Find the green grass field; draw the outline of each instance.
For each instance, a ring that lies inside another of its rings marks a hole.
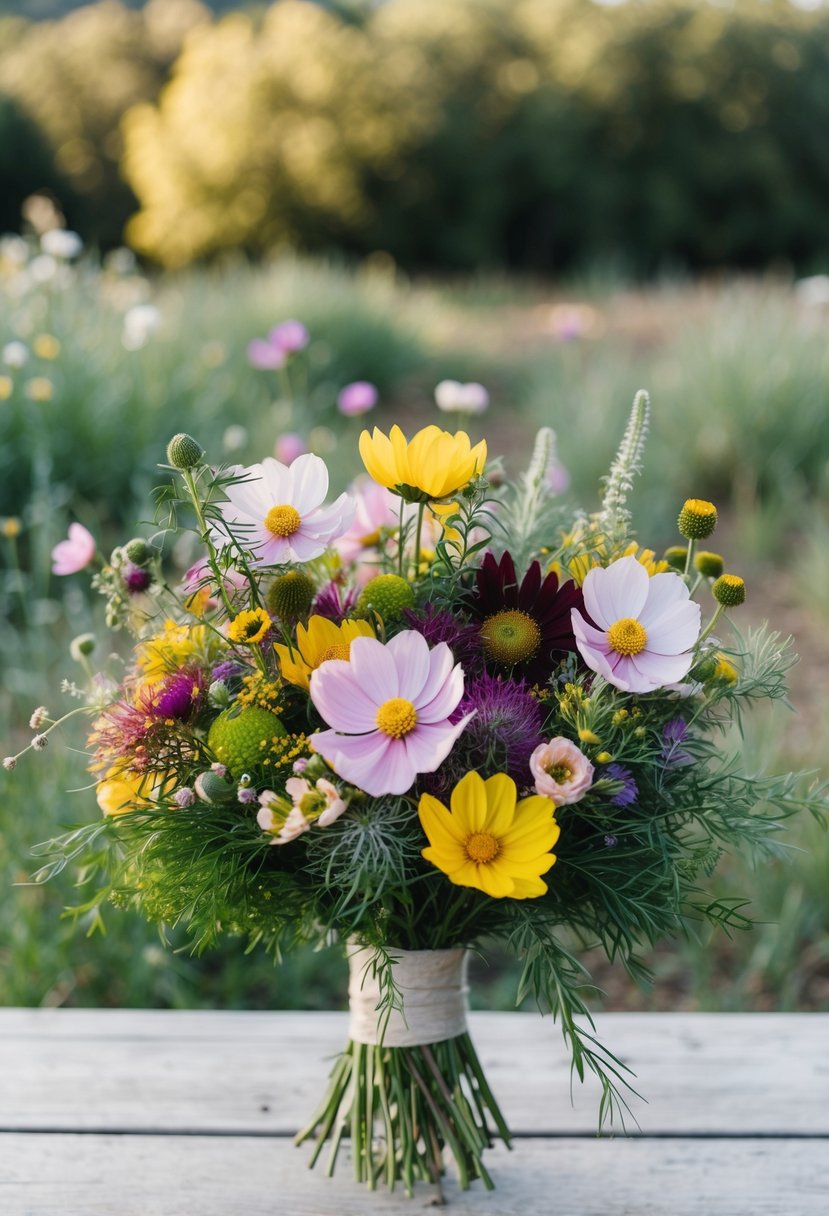
[[[675,510],[686,496],[713,497],[722,508],[727,564],[749,578],[746,623],[767,618],[785,634],[793,632],[803,660],[792,681],[794,711],[760,716],[745,742],[755,767],[804,766],[825,770],[829,739],[829,645],[825,639],[829,597],[829,311],[783,280],[661,285],[639,290],[598,277],[555,289],[504,280],[408,283],[381,262],[359,270],[289,259],[258,269],[242,265],[149,282],[133,271],[99,270],[92,261],[36,284],[0,259],[0,348],[21,341],[30,353],[23,367],[0,366],[0,517],[21,520],[19,538],[0,537],[0,733],[11,752],[37,703],[58,710],[60,680],[74,675],[67,643],[77,632],[103,627],[82,575],[60,580],[49,575],[49,551],[77,517],[108,544],[124,540],[148,520],[166,440],[178,428],[194,432],[214,460],[252,461],[270,453],[280,432],[299,428],[330,461],[338,483],[357,472],[360,420],[340,418],[334,404],[340,386],[358,378],[378,384],[382,404],[367,421],[408,427],[441,420],[431,394],[442,378],[481,380],[491,392],[491,410],[472,424],[514,473],[522,466],[538,424],[554,426],[573,499],[590,509],[638,387],[651,391],[655,415],[647,468],[634,497],[640,541],[657,549],[674,541]],[[72,876],[64,873],[44,887],[29,885],[35,843],[98,812],[88,791],[80,728],[3,776],[0,810],[0,1004],[136,1005],[310,1008],[344,1004],[344,971],[333,952],[297,955],[276,972],[266,958],[244,957],[231,940],[215,955],[194,960],[180,931],[172,931],[168,950],[152,929],[115,909],[92,938],[60,914],[73,900]],[[660,948],[651,959],[658,982],[644,994],[603,964],[595,969],[610,1008],[829,1008],[829,838],[816,824],[801,822],[790,836],[791,860],[753,872],[734,858],[710,880],[718,893],[749,895],[758,927],[733,939],[706,934]],[[300,318],[311,330],[312,344],[285,381],[247,365],[246,343],[286,317]],[[475,1000],[482,1005],[511,1006],[514,974],[506,959],[476,966]],[[158,308],[157,325],[138,346],[124,318],[130,308],[149,303]]]

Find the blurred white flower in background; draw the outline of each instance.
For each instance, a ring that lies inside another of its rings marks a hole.
[[[822,307],[829,306],[829,275],[823,274],[818,274],[801,279],[796,282],[794,288],[798,302],[807,307]]]
[[[122,342],[126,350],[139,350],[145,346],[149,338],[160,326],[162,319],[162,315],[159,309],[151,304],[137,304],[130,308],[124,316]]]
[[[67,229],[55,228],[43,233],[41,237],[41,247],[44,253],[52,257],[64,260],[70,260],[78,256],[83,251],[83,242],[78,233]]]
[[[2,360],[7,366],[18,369],[24,366],[29,358],[29,351],[24,343],[15,340],[8,343],[3,347],[2,354]]]
[[[439,383],[434,390],[435,401],[439,409],[445,412],[454,412],[474,415],[483,413],[488,407],[490,401],[489,394],[484,386],[476,382],[463,383],[455,380],[447,379]]]
[[[241,449],[247,444],[249,436],[246,428],[238,424],[234,424],[227,427],[224,432],[222,438],[222,445],[226,452],[234,452]]]
[[[28,265],[27,270],[31,281],[38,284],[48,282],[54,278],[58,269],[58,263],[52,255],[44,253],[33,258]]]

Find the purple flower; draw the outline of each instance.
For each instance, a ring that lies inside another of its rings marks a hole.
[[[481,667],[483,660],[482,648],[478,628],[457,618],[449,611],[437,608],[434,604],[428,603],[423,607],[415,610],[411,609],[404,610],[404,617],[411,628],[423,635],[431,648],[442,642],[448,643],[457,661],[461,663],[466,674]]]
[[[606,848],[611,849],[616,847],[618,843],[618,837],[612,834],[608,834],[604,836],[604,843]]]
[[[180,808],[185,809],[193,806],[197,797],[193,789],[187,786],[178,788],[173,795],[173,800]]]
[[[686,723],[681,719],[672,719],[663,726],[663,748],[661,754],[661,760],[669,767],[681,767],[694,763],[694,757],[680,746],[688,739],[688,731]]]
[[[248,786],[239,786],[237,790],[237,797],[240,804],[245,805],[251,805],[259,802],[259,797],[255,789]]]
[[[147,710],[155,718],[185,720],[198,705],[203,692],[203,681],[201,672],[181,670],[166,677],[160,686],[151,690],[148,696]]]
[[[365,381],[356,381],[345,386],[340,392],[337,399],[337,407],[341,414],[348,417],[362,415],[376,406],[378,399],[378,390],[372,383]]]
[[[602,776],[621,783],[621,787],[610,799],[612,805],[622,807],[634,804],[638,796],[638,788],[630,771],[621,765],[614,763],[610,763],[603,770]]]
[[[543,740],[542,731],[543,713],[538,701],[529,694],[527,683],[485,673],[467,680],[463,697],[453,715],[453,719],[474,713],[451,753],[438,772],[425,779],[424,788],[438,798],[445,795],[467,771],[506,772],[520,787],[529,786],[532,780],[529,764],[532,753]]]
[[[132,594],[138,594],[147,590],[150,586],[152,582],[152,576],[149,570],[137,566],[128,562],[124,568],[123,573],[123,579],[126,589]]]
[[[347,617],[356,603],[357,593],[353,588],[344,592],[340,583],[332,579],[320,592],[313,603],[312,614],[318,615],[339,624]]]
[[[225,660],[213,667],[211,674],[211,682],[219,681],[223,682],[234,678],[241,674],[244,669],[242,665],[232,660]]]

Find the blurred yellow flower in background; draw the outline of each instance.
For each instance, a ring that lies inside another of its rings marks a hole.
[[[47,402],[52,399],[54,391],[54,387],[51,381],[45,377],[35,377],[27,382],[25,386],[25,393],[30,400],[37,402]]]
[[[49,360],[54,360],[59,356],[61,349],[61,344],[59,340],[51,334],[44,333],[37,336],[32,343],[32,349],[36,356],[42,359]]]

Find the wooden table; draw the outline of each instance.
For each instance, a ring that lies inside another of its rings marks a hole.
[[[0,1010],[0,1214],[10,1216],[364,1216],[421,1212],[433,1196],[426,1186],[411,1200],[381,1191],[371,1195],[352,1181],[347,1165],[334,1182],[305,1168],[309,1150],[293,1148],[290,1136],[314,1106],[347,1027],[342,1014]],[[447,1184],[451,1215],[548,1216],[827,1216],[829,1206],[829,1015],[603,1015],[598,1024],[603,1041],[634,1069],[649,1104],[635,1103],[640,1130],[633,1138],[596,1138],[596,1088],[578,1088],[570,1105],[568,1058],[551,1020],[520,1013],[472,1015],[471,1027],[490,1080],[517,1138],[512,1154],[496,1147],[489,1158],[498,1190],[488,1195],[478,1183],[466,1194]]]

